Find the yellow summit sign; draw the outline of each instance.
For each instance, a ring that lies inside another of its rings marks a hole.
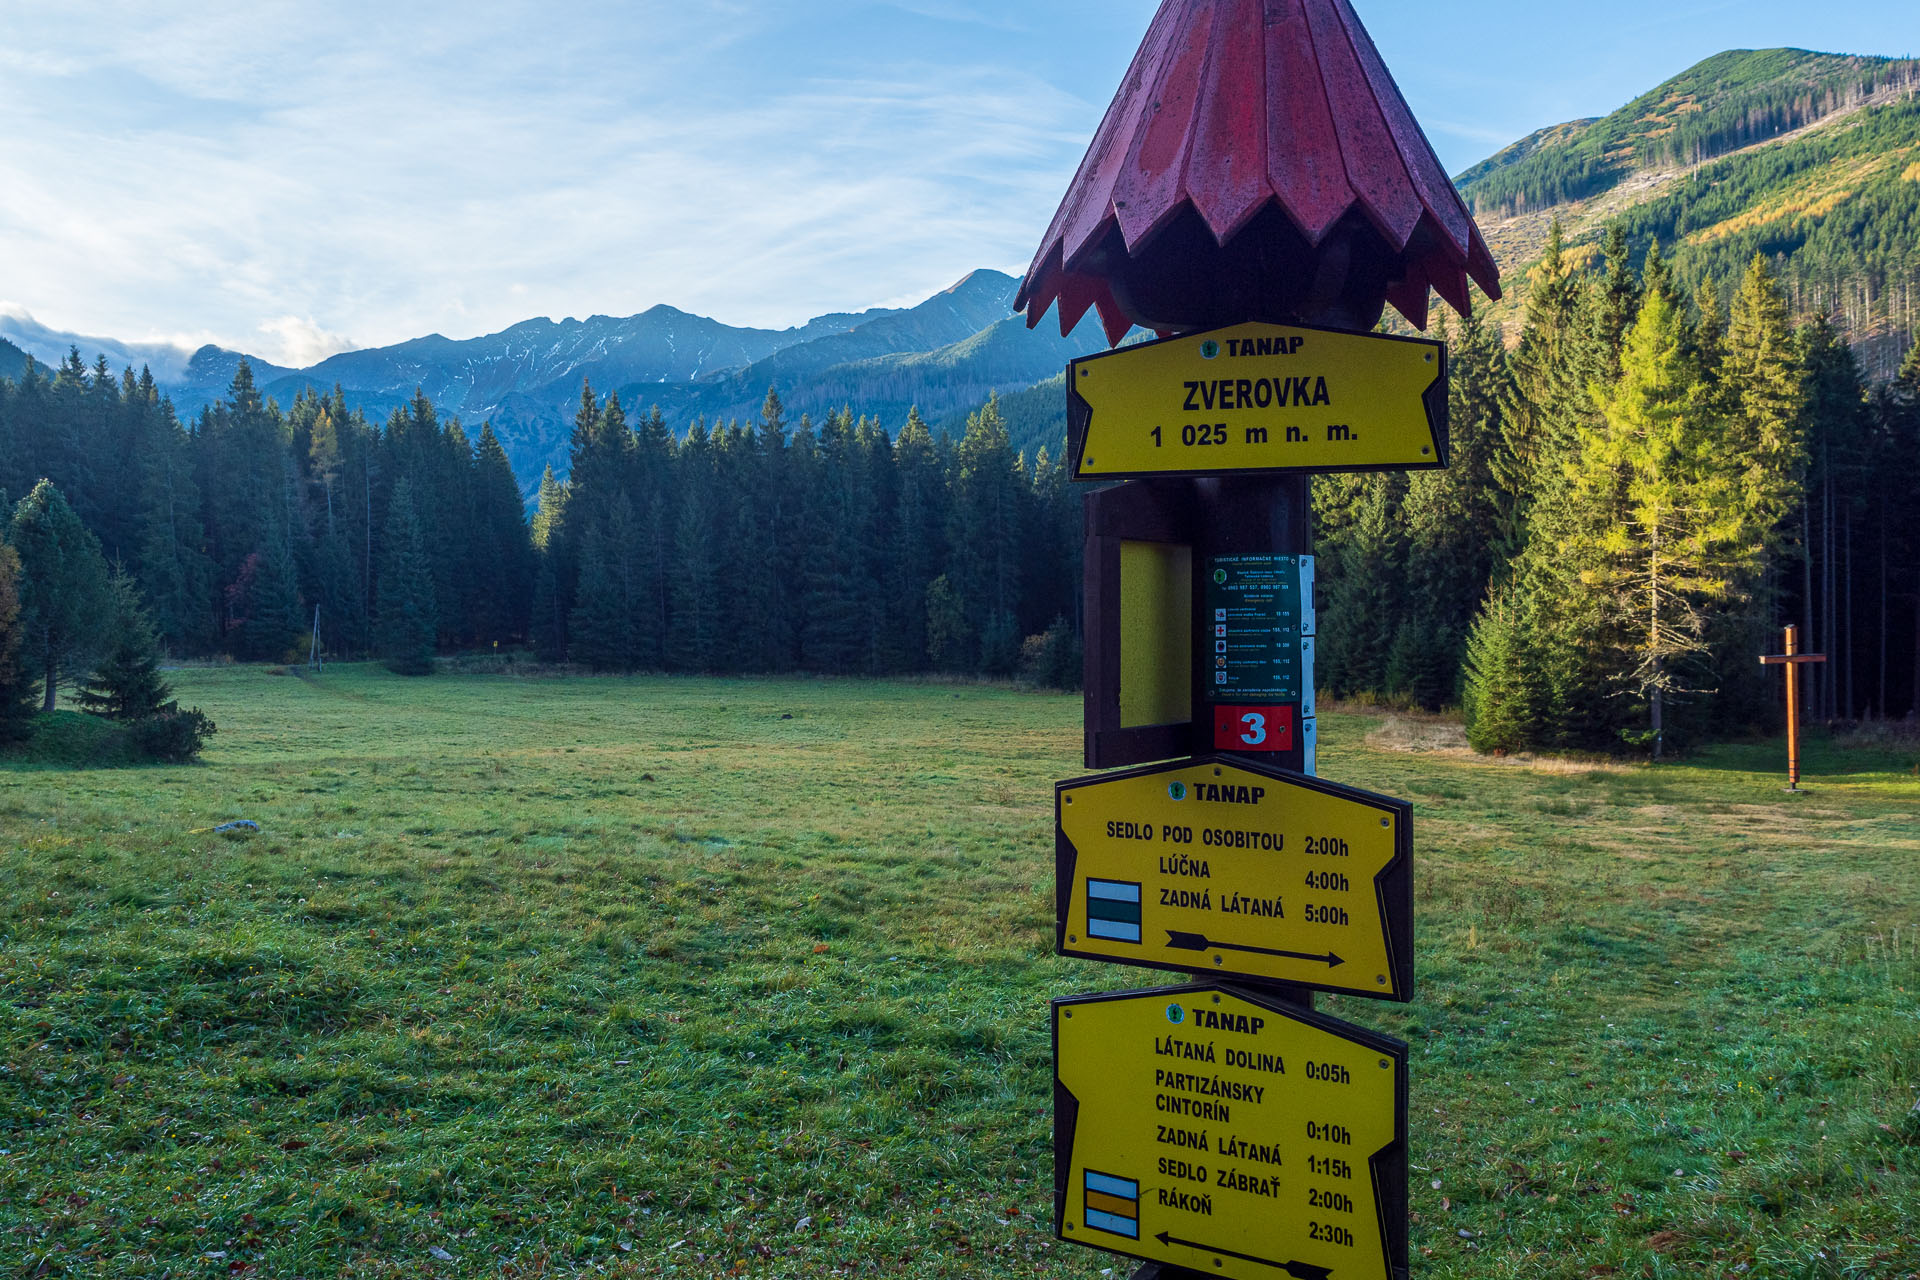
[[[1246,992],[1207,984],[1057,1000],[1053,1007],[1056,1054],[1056,1235],[1074,1243],[1235,1280],[1391,1280],[1406,1263],[1406,1047],[1401,1042]]]
[[[1151,342],[1073,361],[1068,369],[1069,421],[1075,479],[1092,480],[1171,475],[1439,469],[1448,462],[1446,347],[1440,342],[1257,322]]]

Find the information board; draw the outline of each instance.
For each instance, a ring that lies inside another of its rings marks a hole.
[[[1056,789],[1056,943],[1059,954],[1171,971],[1243,977],[1402,1002],[1413,997],[1411,805],[1397,800],[1248,762],[1204,758],[1060,783]]]
[[[1240,555],[1210,557],[1204,567],[1204,616],[1211,674],[1206,691],[1211,702],[1237,704],[1298,703],[1301,716],[1313,716],[1313,556]]]
[[[1194,985],[1054,1001],[1053,1011],[1056,1077],[1056,1235],[1073,1243],[1234,1280],[1394,1280],[1405,1275],[1407,1059],[1404,1043],[1234,987]]]

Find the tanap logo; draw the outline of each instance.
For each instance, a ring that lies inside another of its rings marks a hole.
[[[1220,352],[1220,344],[1214,340],[1207,340],[1201,344],[1200,353],[1203,359],[1210,361],[1216,359]]]
[[[1184,801],[1187,796],[1187,787],[1184,782],[1176,781],[1169,785],[1168,792],[1170,799],[1176,802]]]
[[[1166,1015],[1169,1022],[1178,1026],[1184,1022],[1186,1015],[1182,1006],[1178,1004],[1173,1004],[1167,1007]]]

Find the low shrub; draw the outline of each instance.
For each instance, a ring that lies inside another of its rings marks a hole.
[[[165,763],[182,763],[196,758],[218,727],[197,708],[183,710],[175,703],[168,703],[156,714],[133,723],[130,732],[136,750],[146,759]]]
[[[1034,687],[1076,691],[1082,684],[1082,650],[1080,641],[1065,618],[1057,618],[1045,633],[1026,638],[1021,648],[1019,671],[1022,681]]]

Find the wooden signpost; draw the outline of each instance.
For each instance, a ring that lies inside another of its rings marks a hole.
[[[1161,339],[1073,362],[1068,371],[1069,450],[1076,480],[1108,482],[1086,499],[1086,767],[1110,772],[1059,783],[1056,800],[1056,950],[1063,955],[1189,975],[1192,985],[1055,1001],[1055,1235],[1143,1262],[1134,1280],[1408,1280],[1407,1048],[1401,1042],[1313,1012],[1314,990],[1407,1003],[1414,997],[1411,806],[1318,779],[1313,660],[1317,640],[1309,476],[1325,472],[1442,468],[1449,459],[1445,346],[1370,333],[1389,302],[1424,329],[1432,290],[1464,313],[1471,279],[1500,296],[1493,258],[1347,0],[1165,0],[1015,299],[1033,326],[1057,301],[1063,333],[1096,307],[1114,344],[1139,325]]]
[[[1825,654],[1801,654],[1798,649],[1798,627],[1788,626],[1785,630],[1785,651],[1783,655],[1762,656],[1759,661],[1764,665],[1781,665],[1787,668],[1786,694],[1788,741],[1789,791],[1798,792],[1801,775],[1800,746],[1800,668],[1805,665],[1822,664],[1828,660]]]

